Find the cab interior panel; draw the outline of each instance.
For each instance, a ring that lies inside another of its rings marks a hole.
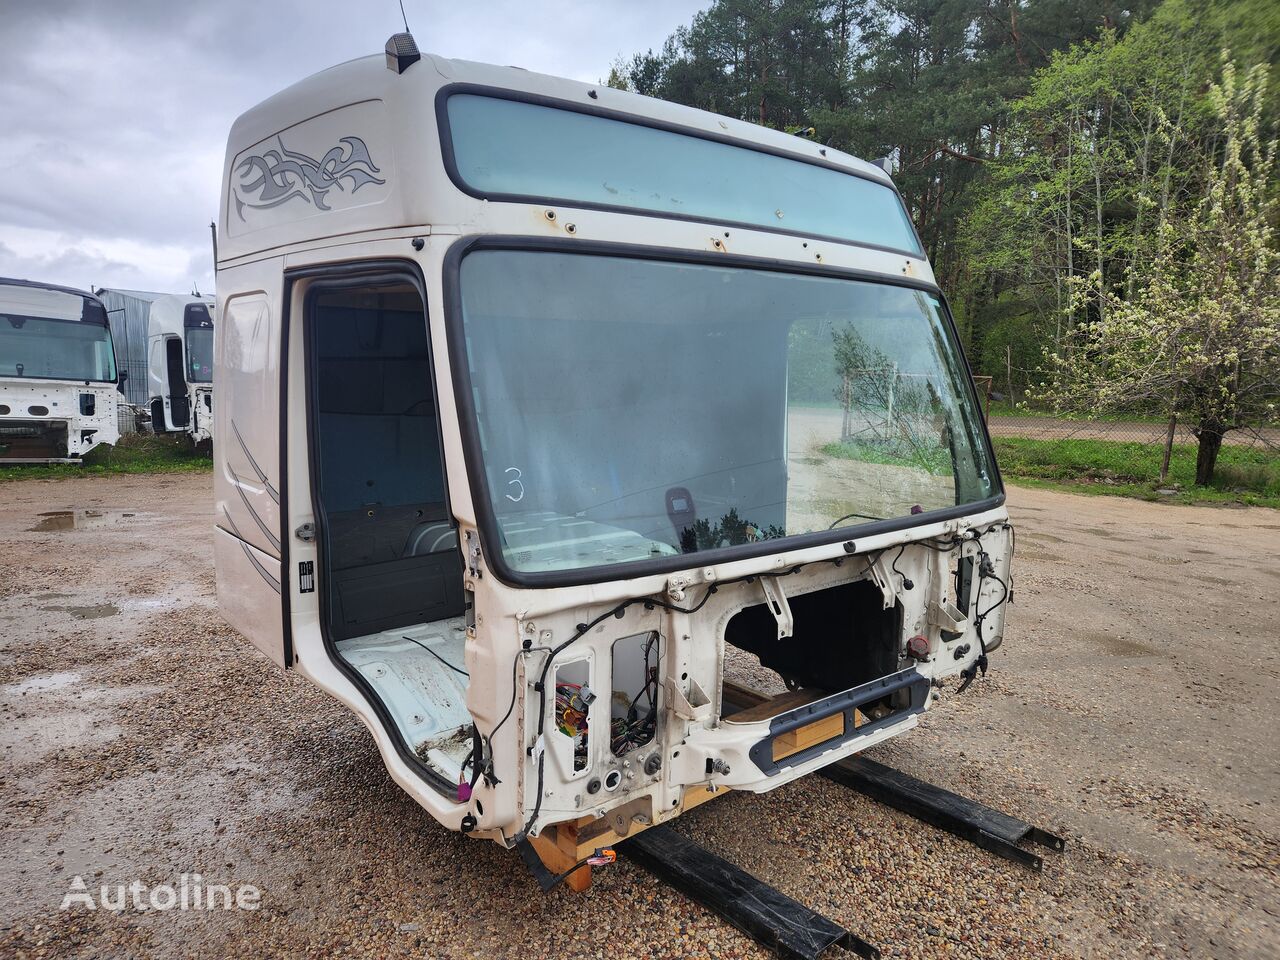
[[[444,475],[424,313],[417,291],[405,286],[320,291],[314,298],[310,324],[314,391],[316,489],[322,514],[330,636],[334,641],[413,624],[459,616],[463,613],[462,564],[456,536],[445,506]]]

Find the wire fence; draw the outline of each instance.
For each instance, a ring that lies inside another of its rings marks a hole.
[[[148,432],[150,420],[148,408],[144,405],[130,404],[122,399],[119,403],[117,409],[118,426],[119,432],[122,436],[130,434]]]
[[[989,430],[992,436],[1057,441],[1084,440],[1164,446],[1168,438],[1170,421],[1143,411],[1120,412],[1093,419],[1060,416],[1048,411],[1016,405],[993,391],[993,377],[976,375],[973,380],[983,402]],[[1280,454],[1280,428],[1262,424],[1231,430],[1223,440],[1224,446],[1261,449]],[[1173,424],[1175,445],[1195,445],[1197,441],[1193,424],[1179,420]]]
[[[1229,431],[1210,468],[1191,423],[1165,419],[1145,409],[1090,419],[1068,417],[1014,403],[992,388],[997,381],[990,375],[975,375],[974,382],[1002,472],[1013,476],[1057,482],[1120,485],[1168,494],[1206,484],[1229,494],[1280,498],[1280,428],[1265,424]],[[934,374],[920,374],[891,365],[844,369],[837,395],[840,408],[839,454],[846,458],[915,466],[932,473],[949,473],[954,455],[945,398]]]

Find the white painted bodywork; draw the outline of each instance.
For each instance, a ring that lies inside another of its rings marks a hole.
[[[25,462],[77,461],[99,444],[114,444],[119,438],[118,413],[119,394],[116,383],[87,380],[67,380],[14,375],[12,359],[0,355],[0,462]],[[82,299],[93,295],[59,288],[8,285],[0,282],[0,317],[8,312],[38,317],[60,317],[73,313],[78,316]],[[49,456],[29,457],[5,454],[6,432],[50,428],[65,429],[66,445]],[[82,400],[86,396],[92,396],[93,414],[83,413]]]
[[[171,295],[156,299],[151,303],[148,316],[148,393],[154,433],[186,433],[195,444],[212,441],[214,435],[213,386],[211,382],[195,381],[188,376],[188,331],[184,323],[184,313],[188,304],[196,303],[205,304],[212,318],[215,307],[215,298],[186,295]],[[165,343],[175,339],[181,343],[186,394],[189,402],[189,416],[186,425],[175,424],[172,397],[175,392],[170,382]],[[158,410],[161,415],[158,421],[155,415]]]
[[[315,75],[244,114],[231,131],[224,176],[218,272],[216,509],[218,598],[224,616],[273,662],[298,671],[346,704],[368,727],[393,778],[448,828],[475,825],[476,834],[507,842],[522,831],[537,804],[538,756],[549,744],[535,739],[537,695],[533,691],[546,649],[625,600],[645,596],[692,603],[713,583],[807,567],[780,580],[790,597],[859,577],[881,582],[887,603],[902,603],[904,636],[927,635],[932,656],[915,667],[928,679],[955,675],[978,655],[971,621],[952,640],[943,639],[934,609],[947,601],[948,572],[936,551],[911,544],[938,536],[978,535],[1006,583],[1012,546],[1004,507],[857,539],[858,557],[849,557],[841,542],[704,566],[692,555],[688,571],[570,587],[523,589],[499,581],[478,548],[478,517],[466,472],[445,327],[444,257],[460,238],[491,234],[606,240],[678,250],[731,252],[740,256],[933,281],[928,261],[869,247],[737,227],[729,241],[720,225],[614,211],[558,207],[553,221],[542,204],[485,201],[460,192],[446,176],[434,108],[435,93],[451,82],[473,83],[592,104],[812,158],[890,183],[879,167],[776,131],[611,89],[504,68],[427,56],[398,76],[378,56],[350,62]],[[466,803],[432,786],[407,756],[418,744],[404,744],[327,646],[321,630],[320,591],[300,591],[300,564],[321,565],[315,541],[295,534],[316,521],[310,480],[303,344],[294,327],[284,336],[285,319],[302,317],[307,277],[286,284],[285,271],[372,260],[416,263],[424,279],[450,506],[468,567],[466,586],[474,596],[474,620],[460,649],[469,678],[465,706],[471,722],[492,739],[490,758],[501,782],[480,781]],[[765,776],[748,758],[750,748],[768,733],[768,721],[738,724],[721,716],[725,624],[734,612],[763,601],[759,580],[725,585],[693,616],[637,605],[604,621],[559,656],[557,665],[588,660],[606,691],[611,644],[618,638],[654,630],[661,636],[661,708],[657,738],[631,760],[661,753],[661,770],[649,776],[610,754],[607,710],[592,714],[590,766],[577,773],[550,755],[538,814],[527,832],[646,798],[653,823],[681,813],[685,789],[701,785],[765,792],[915,725],[915,716]],[[257,173],[244,165],[247,157],[282,148],[320,158],[342,137],[359,133],[383,182],[329,195],[328,212],[299,201],[262,209],[244,204]],[[984,582],[976,608],[997,607],[987,621],[988,648],[994,649],[1004,632],[998,587]],[[887,572],[888,555],[872,570],[865,555],[904,544],[895,572],[916,581],[912,591]],[[585,783],[616,769],[623,775],[618,789],[587,794]],[[707,774],[712,760],[723,761],[728,772]]]

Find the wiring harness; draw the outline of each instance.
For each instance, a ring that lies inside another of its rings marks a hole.
[[[537,777],[534,808],[520,832],[508,842],[522,848],[541,810],[545,779],[545,729],[548,672],[559,654],[609,618],[622,619],[630,607],[641,604],[646,610],[663,609],[688,616],[700,611],[721,587],[758,580],[758,573],[710,584],[698,602],[687,608],[655,596],[629,598],[586,623],[579,623],[570,637],[553,647],[536,647],[528,640],[512,662],[511,698],[507,711],[487,735],[474,728],[474,756],[468,761],[472,769],[471,788],[482,775],[491,786],[500,783],[493,768],[492,740],[513,715],[519,694],[518,674],[521,657],[546,652],[533,688],[540,698],[536,734],[526,753],[537,758]],[[1013,597],[1007,583],[995,573],[994,564],[982,545],[982,538],[997,530],[1014,530],[1011,524],[1001,521],[981,531],[944,539],[925,539],[910,543],[948,554],[968,541],[978,542],[979,598],[985,581],[992,578],[1002,586],[1002,596],[974,616],[980,652],[972,665],[960,673],[964,679],[956,692],[963,692],[979,673],[985,674],[988,665],[984,631],[985,619]],[[658,671],[650,665],[649,658],[654,636],[645,652],[647,682],[629,706],[627,714],[611,722],[611,746],[618,755],[650,741],[656,731]],[[586,712],[578,684],[555,683],[556,726],[571,737],[585,732]],[[873,566],[891,547],[857,555],[853,540],[845,544],[845,550]],[[893,572],[902,578],[904,589],[912,589],[914,584],[895,567],[907,543],[897,546]],[[799,572],[811,563],[803,563],[771,575],[786,576]],[[839,567],[848,557],[840,557],[822,561]]]

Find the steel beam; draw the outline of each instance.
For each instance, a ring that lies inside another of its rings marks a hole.
[[[617,846],[617,851],[757,941],[788,958],[815,960],[831,948],[850,951],[864,958],[880,958],[880,951],[873,945],[666,826],[656,826],[640,832]]]
[[[1042,857],[1018,846],[1025,839],[1060,852],[1066,847],[1064,839],[1009,815],[859,755],[827,765],[819,772],[830,779],[856,790],[876,800],[970,841],[991,852],[1036,870],[1042,869]]]

